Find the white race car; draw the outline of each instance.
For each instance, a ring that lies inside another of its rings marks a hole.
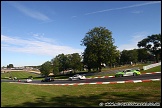
[[[69,76],[69,80],[82,80],[87,78],[83,75],[75,74],[74,76],[70,77]]]
[[[33,81],[32,80],[32,79],[26,79],[25,83],[26,82],[28,83]]]

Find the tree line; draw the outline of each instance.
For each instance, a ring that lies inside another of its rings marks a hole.
[[[48,76],[52,71],[56,76],[60,72],[68,69],[71,68],[75,71],[79,70],[80,71],[84,69],[85,68],[89,70],[87,71],[91,71],[91,69],[94,69],[100,73],[103,67],[102,63],[103,64],[107,64],[105,65],[111,67],[121,65],[123,65],[131,62],[135,63],[140,62],[151,61],[155,61],[157,62],[161,60],[161,34],[154,34],[138,42],[137,47],[138,45],[138,49],[126,50],[121,51],[117,50],[117,46],[114,45],[114,40],[112,37],[112,32],[104,27],[94,27],[94,28],[88,31],[85,36],[81,41],[81,45],[86,47],[83,53],[80,56],[78,53],[68,54],[60,54],[55,57],[49,61],[48,61],[44,63],[40,66],[40,70],[42,74]]]

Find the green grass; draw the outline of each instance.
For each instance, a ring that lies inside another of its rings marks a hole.
[[[38,86],[32,85],[15,84],[7,83],[1,83],[1,107],[72,107],[70,106],[77,107],[98,107],[100,102],[161,102],[161,82],[159,81],[154,81],[156,82],[135,83],[115,84],[95,85],[88,85],[68,86],[60,86],[56,85],[52,86],[52,85],[47,86],[37,85]]]
[[[141,73],[143,73],[148,72],[146,73],[153,72],[161,72],[161,65],[147,70],[142,70]]]
[[[65,86],[57,85],[31,85],[25,84],[27,85],[13,83],[1,82],[1,107],[98,107],[100,102],[105,102],[103,103],[110,102],[161,102],[161,81],[153,81],[155,82],[135,83],[113,84],[109,84],[85,85],[69,86],[63,85]],[[157,67],[144,71],[147,72],[151,71],[149,72],[161,71],[161,67]]]
[[[31,72],[19,71],[11,71],[13,72],[8,72],[1,74],[1,79],[8,79],[11,75],[13,79],[15,77],[16,77],[20,79],[25,79],[29,77],[30,76],[32,76],[34,78],[39,78],[39,74],[29,73]]]
[[[41,80],[45,77],[40,76],[40,74],[35,74],[30,72],[20,71],[12,71],[8,73],[6,72],[7,73],[2,73],[1,75],[1,79],[8,79],[11,75],[13,79],[15,77],[16,77],[20,79],[25,79],[29,77],[30,76],[32,76],[34,80]],[[58,79],[65,79],[69,77],[70,76],[59,76],[54,78]]]

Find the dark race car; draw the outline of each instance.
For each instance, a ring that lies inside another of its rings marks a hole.
[[[45,78],[40,81],[43,82],[49,82],[54,81],[54,78],[48,77]]]

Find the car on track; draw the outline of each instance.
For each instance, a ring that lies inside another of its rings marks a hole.
[[[25,83],[26,82],[27,83],[32,82],[32,79],[26,79]]]
[[[72,75],[74,76],[67,78],[72,81],[73,80],[82,80],[87,78],[83,75],[77,74],[74,74],[76,75]]]
[[[43,82],[49,82],[54,81],[54,78],[49,77],[45,77],[45,78],[40,81]]]
[[[14,77],[13,80],[17,80],[17,77]]]
[[[128,76],[134,76],[141,75],[141,72],[139,70],[131,69],[126,69],[126,70],[118,72],[115,74],[115,77],[119,77]]]
[[[20,82],[21,82],[21,80],[17,78],[17,81]]]

